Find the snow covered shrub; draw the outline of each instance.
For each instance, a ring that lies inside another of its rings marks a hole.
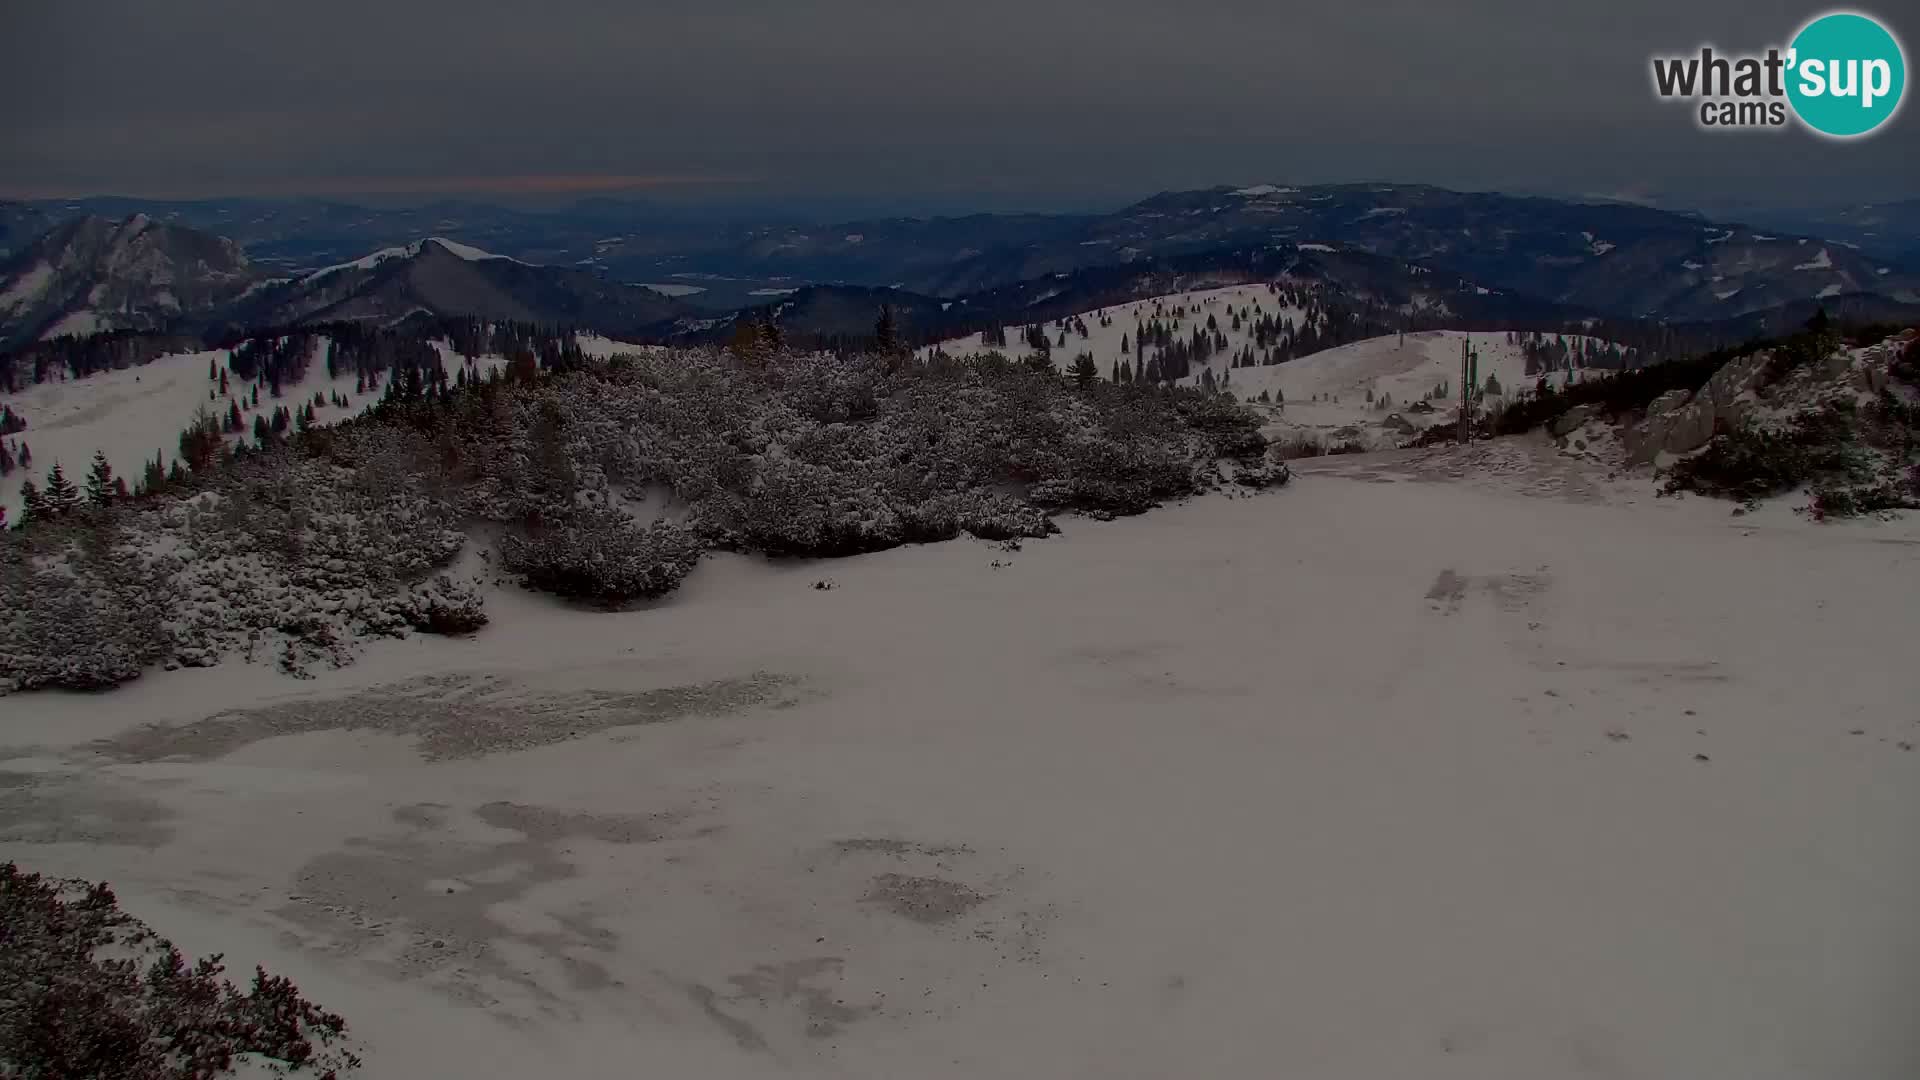
[[[1237,462],[1232,478],[1235,483],[1256,489],[1283,485],[1291,480],[1291,471],[1283,461],[1263,459],[1256,462]]]
[[[1844,396],[1769,423],[1751,419],[1717,434],[1699,454],[1676,462],[1667,476],[1666,492],[1688,491],[1749,501],[1811,485],[1811,512],[1821,519],[1920,507],[1920,409],[1884,389],[1863,406]]]
[[[1260,432],[1262,421],[1258,415],[1226,395],[1180,394],[1175,399],[1175,409],[1186,425],[1207,438],[1215,456],[1240,458],[1263,453],[1266,443]]]
[[[1920,336],[1916,336],[1905,344],[1897,358],[1890,363],[1889,372],[1893,377],[1911,386],[1920,386]]]
[[[1802,413],[1782,426],[1772,427],[1750,421],[1718,433],[1698,455],[1675,462],[1664,485],[1667,493],[1686,491],[1749,500],[1791,490],[1822,476],[1857,478],[1863,465],[1851,441],[1852,418],[1851,411],[1831,407]]]
[[[52,522],[25,533],[34,558],[12,558],[0,576],[0,678],[24,685],[109,685],[157,662],[203,665],[235,652],[303,673],[311,663],[347,664],[357,639],[419,632],[468,634],[486,622],[479,592],[440,577],[479,523],[498,533],[502,561],[529,586],[609,608],[670,592],[710,547],[800,556],[843,555],[970,534],[992,539],[1049,536],[1055,511],[1127,515],[1216,484],[1225,457],[1249,480],[1270,476],[1256,414],[1223,395],[1094,381],[1080,388],[1058,374],[989,357],[918,362],[907,357],[800,355],[766,349],[746,361],[715,351],[656,353],[524,381],[507,380],[389,401],[362,417],[302,433],[197,475],[192,484],[73,529],[106,556],[89,560],[52,551],[64,526]]]
[[[429,583],[416,587],[407,594],[403,601],[408,623],[412,628],[425,633],[447,636],[467,635],[482,629],[488,622],[483,598],[471,583],[457,582],[442,574]]]
[[[47,879],[0,863],[0,1033],[0,1077],[112,1077],[127,1080],[205,1080],[233,1073],[246,1054],[261,1071],[333,1078],[361,1063],[344,1045],[346,1021],[303,998],[294,983],[258,968],[244,993],[227,980],[218,955],[190,964],[176,947],[121,910],[108,885]]]
[[[617,510],[583,509],[559,521],[547,523],[528,536],[504,535],[499,544],[505,566],[535,588],[605,607],[618,607],[633,601],[661,596],[675,588],[697,563],[705,547],[698,538],[681,527],[663,523],[644,528]]]
[[[911,542],[924,542],[951,539],[963,532],[988,540],[1011,541],[1021,537],[1042,538],[1058,532],[1058,527],[1041,507],[1014,499],[1004,493],[972,490],[932,495],[908,507],[904,513],[903,525]]]
[[[1825,327],[1811,328],[1783,339],[1771,354],[1763,370],[1759,385],[1764,389],[1785,381],[1795,373],[1814,366],[1840,348],[1841,340],[1839,334]]]
[[[101,538],[79,529],[0,534],[0,681],[12,681],[18,689],[55,688],[90,690],[107,688],[133,678],[171,653],[171,643],[161,621],[168,604],[164,582],[155,580],[140,564],[115,557]]]

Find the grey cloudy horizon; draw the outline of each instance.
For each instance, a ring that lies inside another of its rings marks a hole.
[[[1742,0],[1622,0],[1582,6],[1483,0],[1446,4],[1391,0],[1304,6],[1243,2],[980,3],[552,0],[536,6],[497,0],[343,0],[323,6],[208,0],[15,0],[0,11],[0,89],[9,110],[0,130],[0,196],[452,195],[507,196],[633,193],[687,202],[810,199],[1043,208],[1115,202],[1159,191],[1228,183],[1393,180],[1468,189],[1657,199],[1668,204],[1812,206],[1919,196],[1910,163],[1920,160],[1920,112],[1910,107],[1874,138],[1834,144],[1797,131],[1709,135],[1696,130],[1683,106],[1653,100],[1647,59],[1713,45],[1741,52],[1776,44],[1825,5]]]

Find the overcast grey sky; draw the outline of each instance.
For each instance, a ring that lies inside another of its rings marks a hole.
[[[886,0],[377,0],[3,0],[0,4],[0,195],[118,193],[147,195],[557,192],[644,191],[680,199],[759,201],[830,196],[899,204],[1057,207],[1114,203],[1160,190],[1228,183],[1381,179],[1514,191],[1653,194],[1681,204],[1813,204],[1919,195],[1920,109],[1909,107],[1876,138],[1841,145],[1793,131],[1710,136],[1695,129],[1684,106],[1654,102],[1647,73],[1649,53],[1775,45],[1824,6],[1755,0],[1611,0],[1577,5],[1518,0],[1331,0],[1306,6],[1261,0]],[[1920,34],[1908,1],[1874,8],[1904,36]]]

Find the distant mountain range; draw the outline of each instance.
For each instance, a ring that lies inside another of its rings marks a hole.
[[[491,321],[521,321],[573,326],[610,334],[635,336],[659,333],[690,311],[685,305],[650,289],[615,284],[589,271],[563,267],[538,266],[440,238],[430,238],[398,248],[384,249],[354,261],[292,277],[270,280],[242,300],[212,315],[236,326],[290,326],[304,323],[355,320],[394,322],[418,313],[440,316],[472,316]]]
[[[921,328],[979,318],[1021,321],[1019,308],[1067,274],[1091,290],[1133,288],[1156,274],[1232,273],[1263,251],[1306,274],[1345,273],[1347,287],[1431,314],[1437,296],[1455,319],[1517,313],[1719,324],[1811,303],[1878,305],[1891,311],[1920,301],[1920,274],[1898,252],[1920,249],[1920,201],[1804,218],[1805,230],[1716,223],[1700,216],[1638,206],[1458,192],[1418,185],[1358,184],[1303,187],[1260,185],[1162,194],[1109,214],[889,218],[821,225],[691,219],[656,207],[601,199],[542,213],[451,202],[404,209],[371,209],[309,200],[161,203],[116,199],[0,204],[0,345],[95,328],[195,328],[356,318],[394,320],[416,312],[564,323],[632,337],[709,332],[744,310],[827,334],[858,333],[884,296]]]
[[[1757,226],[1771,227],[1842,243],[1872,257],[1891,261],[1911,269],[1920,269],[1920,198],[1822,209],[1755,211],[1745,216]]]
[[[1721,319],[1804,299],[1867,292],[1912,302],[1920,299],[1920,275],[1836,243],[1717,224],[1692,216],[1621,204],[1584,204],[1400,185],[1349,185],[1301,188],[1262,186],[1159,195],[1109,216],[1053,218],[1009,242],[958,222],[880,221],[781,232],[706,257],[721,273],[896,285],[933,295],[953,296],[1065,271],[1264,244],[1349,248],[1475,279],[1485,285],[1622,318]],[[875,253],[904,250],[914,254],[885,264],[899,267],[892,282],[875,281]]]
[[[663,335],[691,311],[684,304],[649,289],[615,284],[590,271],[530,264],[436,237],[377,252],[351,262],[296,275],[274,276],[249,261],[232,240],[135,215],[119,222],[89,216],[58,226],[0,265],[0,348],[49,337],[112,330],[161,330],[190,333],[344,320],[395,322],[418,313],[554,324],[630,336]]]
[[[136,214],[118,222],[89,215],[57,225],[0,263],[0,345],[27,340],[116,329],[161,329],[235,301],[261,277],[237,244],[225,238]]]
[[[0,260],[4,260],[15,251],[36,239],[53,225],[55,220],[39,208],[23,203],[0,201]]]

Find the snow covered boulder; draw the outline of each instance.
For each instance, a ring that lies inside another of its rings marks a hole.
[[[1660,448],[1667,453],[1687,453],[1704,446],[1711,438],[1714,432],[1716,412],[1711,401],[1702,396],[1666,417],[1669,422]]]
[[[1733,359],[1724,365],[1710,377],[1700,395],[1711,403],[1718,414],[1723,414],[1736,408],[1739,403],[1759,386],[1772,356],[1772,352],[1758,352]]]
[[[1651,402],[1647,409],[1648,420],[1660,417],[1676,411],[1688,403],[1692,396],[1691,392],[1679,389],[1663,392]]]
[[[1572,407],[1551,422],[1549,428],[1551,434],[1557,438],[1562,438],[1585,425],[1598,411],[1598,405],[1588,404]]]
[[[1684,390],[1671,390],[1660,395],[1649,405],[1646,417],[1627,431],[1624,439],[1630,464],[1651,464],[1661,453],[1685,453],[1702,447],[1712,437],[1716,412],[1710,398],[1704,393],[1696,395]]]

